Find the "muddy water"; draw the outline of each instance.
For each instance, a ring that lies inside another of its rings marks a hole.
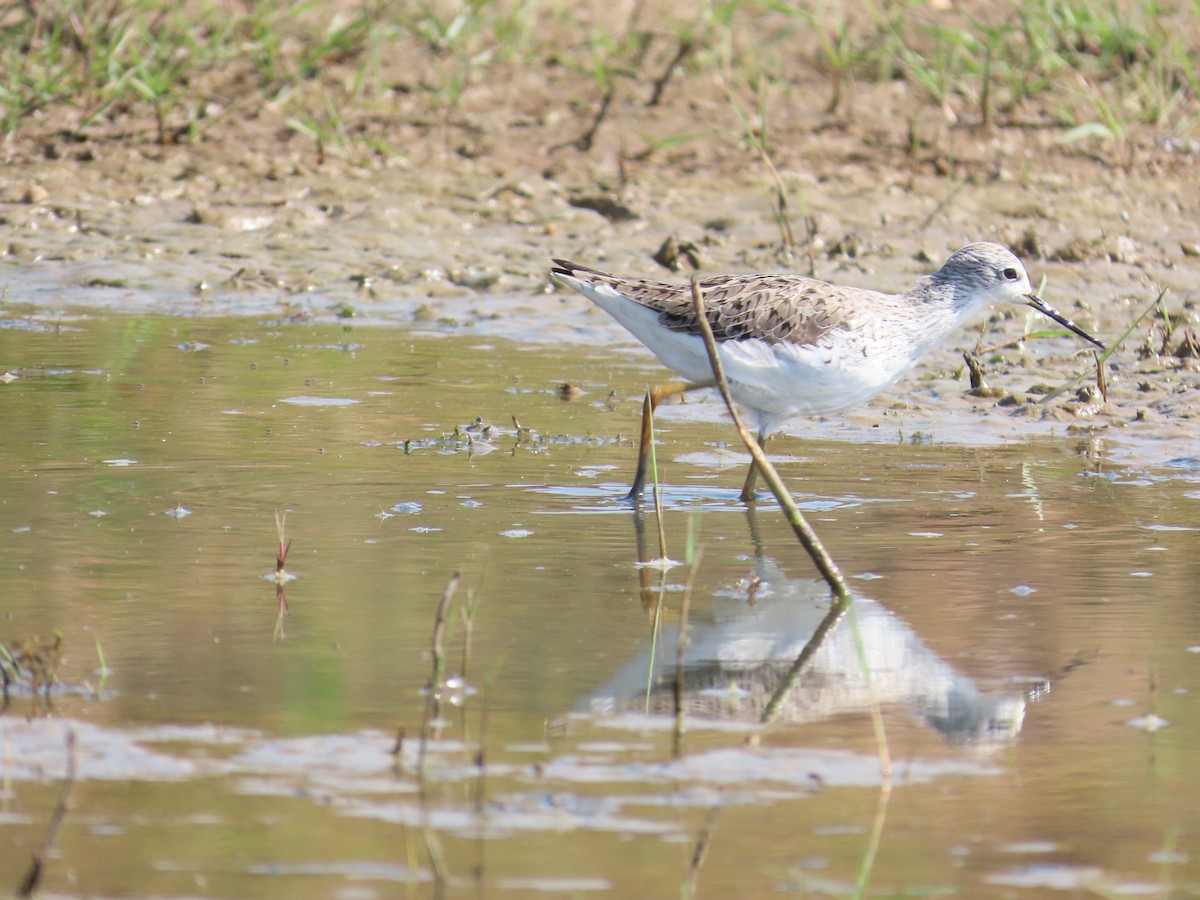
[[[1200,727],[1200,635],[1195,608],[1200,460],[1186,443],[1142,466],[1117,465],[1104,437],[1026,421],[983,428],[953,382],[935,383],[956,416],[939,415],[929,380],[845,421],[793,427],[816,439],[781,438],[773,448],[784,474],[860,596],[852,620],[842,621],[789,692],[778,688],[829,604],[772,503],[750,515],[735,501],[743,461],[711,401],[663,411],[666,555],[682,561],[693,528],[700,562],[662,570],[638,564],[660,554],[654,515],[641,522],[619,500],[628,476],[639,391],[661,374],[647,355],[597,341],[514,343],[497,333],[471,334],[247,318],[101,316],[10,317],[0,331],[4,490],[0,508],[4,643],[61,632],[63,655],[51,713],[17,689],[4,718],[0,870],[15,885],[44,832],[67,768],[66,734],[76,735],[77,786],[43,883],[56,896],[433,896],[439,875],[449,896],[677,896],[689,884],[708,897],[847,894],[865,882],[871,891],[1038,897],[1052,890],[1192,896],[1200,884],[1195,753]],[[464,684],[449,691],[426,755],[424,801],[417,772],[435,606],[454,571],[463,573],[456,601],[475,604],[466,670],[461,605],[452,609],[447,666]],[[680,604],[690,578],[692,615],[684,694],[689,714],[677,756],[669,717]],[[893,793],[884,802],[870,698],[878,698],[895,767]],[[279,615],[276,513],[286,514],[288,611]]]

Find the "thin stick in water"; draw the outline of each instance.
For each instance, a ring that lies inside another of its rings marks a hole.
[[[851,595],[838,568],[795,504],[775,469],[750,431],[745,428],[735,405],[720,359],[715,339],[705,311],[702,289],[697,275],[693,275],[691,281],[694,307],[716,382],[737,430],[752,458],[754,463],[783,509],[788,520],[802,545],[833,592],[842,601],[848,601]]]
[[[65,776],[57,804],[49,822],[42,844],[32,855],[31,866],[17,889],[16,896],[23,898],[32,897],[37,889],[45,869],[46,860],[50,853],[68,811],[76,780],[78,756],[75,733],[73,730],[66,733],[67,756]]]
[[[756,466],[784,511],[798,538],[834,594],[833,609],[826,620],[831,629],[838,619],[833,613],[843,610],[849,612],[860,667],[871,693],[871,714],[884,779],[891,778],[891,760],[879,706],[872,687],[869,665],[854,616],[852,597],[838,568],[796,506],[778,474],[751,432],[746,429],[737,411],[720,359],[716,342],[706,315],[702,290],[698,276],[694,275],[691,280],[694,308],[717,384],[733,421]]]
[[[434,626],[431,639],[432,651],[432,667],[421,731],[418,756],[418,770],[423,776],[426,750],[431,724],[438,706],[438,695],[441,688],[444,667],[443,660],[443,644],[448,607],[455,593],[461,578],[460,572],[454,571],[436,608]]]
[[[688,627],[691,599],[695,576],[702,557],[702,549],[697,549],[689,569],[681,605],[679,630],[676,650],[675,673],[673,688],[674,710],[673,751],[677,758],[681,756],[685,716],[684,699],[684,660],[688,639]]]

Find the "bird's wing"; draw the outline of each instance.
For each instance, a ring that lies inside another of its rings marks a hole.
[[[716,276],[701,280],[707,318],[717,341],[757,339],[769,344],[788,343],[799,346],[814,344],[831,331],[844,326],[847,311],[839,301],[839,289],[825,282],[796,275],[770,274]],[[673,331],[700,335],[690,286],[617,276],[556,259],[553,271],[593,285],[606,285],[631,300],[658,313],[663,324]]]

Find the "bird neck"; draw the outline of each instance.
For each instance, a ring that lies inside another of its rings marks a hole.
[[[936,274],[922,278],[908,296],[917,308],[909,321],[913,343],[924,352],[938,343],[966,321],[976,310],[969,292],[963,289],[957,282],[938,278]]]

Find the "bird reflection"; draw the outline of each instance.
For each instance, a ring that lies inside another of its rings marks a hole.
[[[789,577],[763,551],[757,538],[754,570],[715,599],[705,615],[691,618],[683,663],[681,703],[688,718],[748,722],[806,723],[870,709],[872,692],[861,668],[852,625],[833,603],[824,581]],[[949,744],[999,746],[1014,742],[1023,722],[1026,698],[1021,692],[986,693],[930,650],[907,623],[870,598],[856,596],[853,605],[854,620],[870,670],[870,687],[881,705],[905,705],[917,720],[934,727]],[[675,712],[677,624],[664,624],[655,647],[649,643],[586,701],[586,710],[597,714],[630,713],[669,715]],[[643,568],[643,598],[651,593]]]

